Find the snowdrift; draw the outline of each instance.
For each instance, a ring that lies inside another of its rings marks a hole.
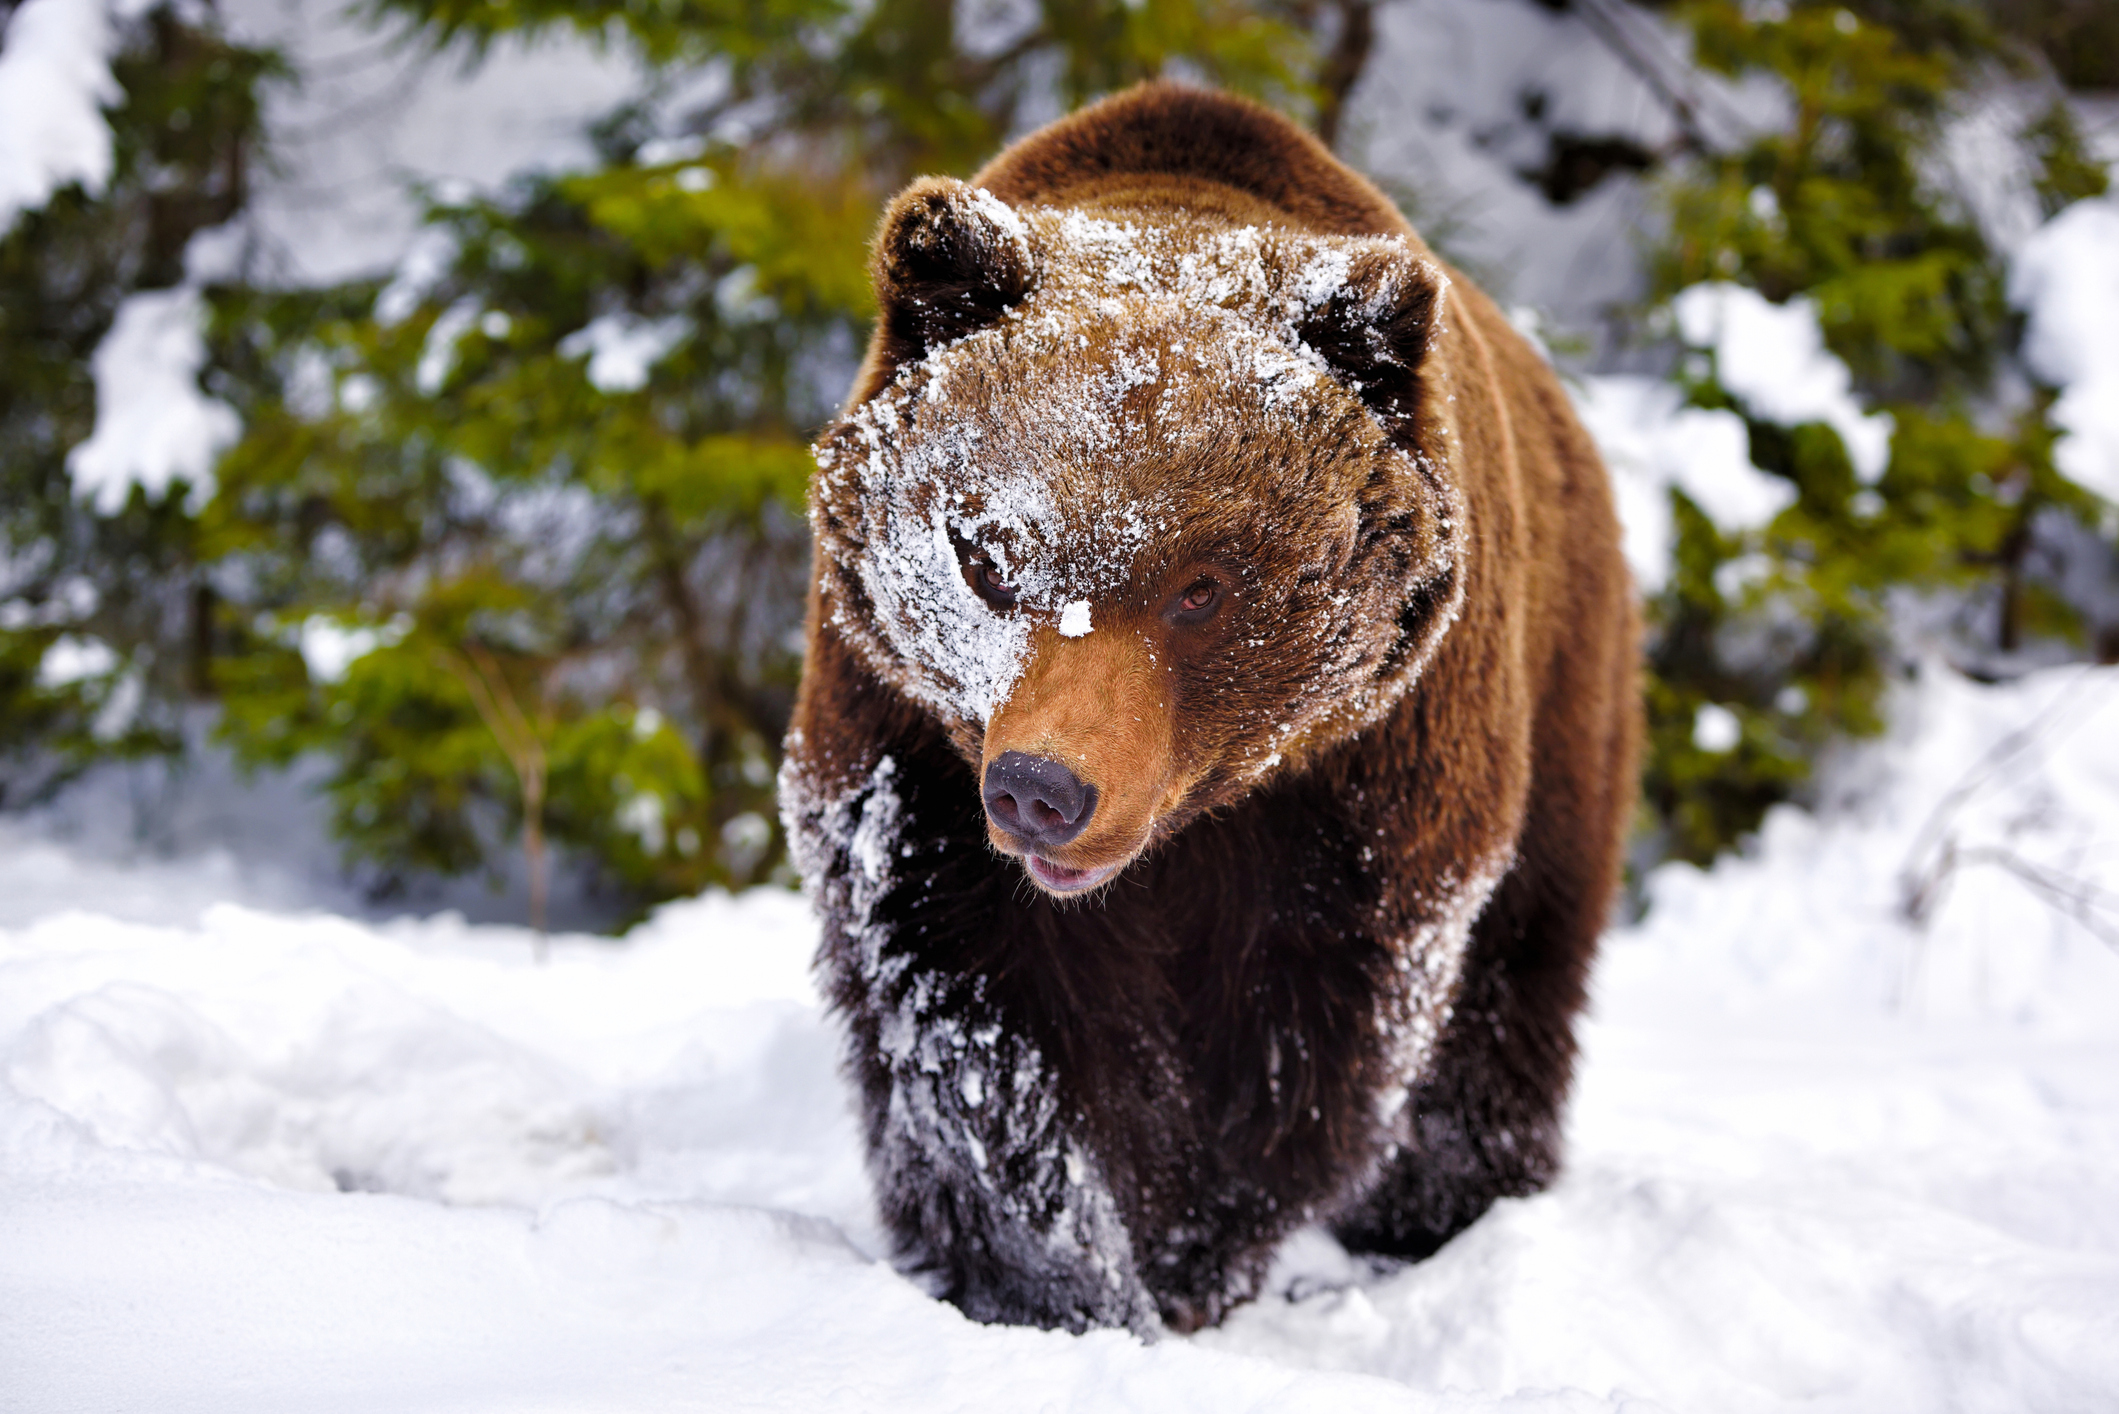
[[[0,939],[0,1405],[9,1410],[1266,1410],[2086,1410],[2119,1395],[2119,953],[2107,943],[2119,856],[2119,670],[2070,669],[1987,690],[1932,668],[1899,706],[1900,733],[1841,769],[1846,797],[1818,816],[1778,811],[1748,857],[1653,875],[1646,920],[1608,938],[1572,1126],[1572,1169],[1549,1194],[1503,1204],[1431,1261],[1407,1268],[1352,1259],[1320,1232],[1290,1242],[1263,1298],[1214,1332],[1153,1343],[974,1326],[882,1261],[829,1026],[806,975],[814,932],[799,898],[767,892],[674,905],[622,941],[562,936],[539,966],[528,933],[452,918],[389,922],[198,901],[205,884],[243,898],[240,872],[125,865],[16,841],[0,848],[0,890],[38,900]]]

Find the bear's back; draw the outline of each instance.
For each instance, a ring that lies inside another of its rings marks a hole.
[[[1013,206],[1176,208],[1195,216],[1211,212],[1238,224],[1275,225],[1321,234],[1398,236],[1419,241],[1395,207],[1379,190],[1335,159],[1318,140],[1260,105],[1222,94],[1159,81],[1133,88],[1053,124],[1006,149],[971,180]]]

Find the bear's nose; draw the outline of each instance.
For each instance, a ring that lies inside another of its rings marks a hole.
[[[1097,806],[1097,788],[1081,780],[1059,761],[1010,750],[995,759],[986,771],[983,794],[986,810],[996,826],[1028,844],[1055,847],[1068,843],[1086,828]]]

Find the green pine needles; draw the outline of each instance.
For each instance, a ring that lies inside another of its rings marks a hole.
[[[2021,325],[2004,302],[2005,264],[1981,235],[1963,196],[1936,179],[1945,123],[1982,85],[2032,62],[1967,8],[1940,2],[1857,7],[1886,25],[1839,4],[1749,5],[1701,0],[1674,11],[1695,36],[1699,63],[1731,78],[1769,76],[1787,97],[1788,121],[1729,150],[1695,154],[1661,180],[1669,232],[1653,260],[1655,290],[1664,297],[1708,280],[1746,284],[1776,303],[1802,296],[1814,304],[1827,347],[1850,369],[1860,401],[1894,420],[1888,464],[1872,487],[1861,485],[1839,435],[1821,423],[1784,427],[1747,414],[1753,464],[1795,486],[1797,499],[1760,533],[1727,535],[1676,490],[1679,538],[1670,582],[1650,603],[1649,855],[1706,861],[1756,827],[1766,808],[1798,793],[1827,745],[1882,728],[1885,685],[1921,651],[1943,651],[1971,671],[2006,671],[2035,642],[2084,647],[2084,620],[2039,548],[2073,525],[2076,543],[2097,543],[2100,504],[2053,468],[2052,391],[2029,386],[2017,356]],[[2046,212],[2104,190],[2104,171],[2089,159],[2059,98],[2019,138]],[[1710,362],[1695,361],[1679,373],[1696,405],[1746,409],[1720,385]],[[1701,739],[1700,712],[1719,707],[1742,727],[1734,746]]]

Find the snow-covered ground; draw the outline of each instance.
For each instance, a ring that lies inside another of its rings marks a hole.
[[[1261,1300],[1219,1330],[1153,1344],[973,1326],[880,1262],[834,1035],[805,972],[814,933],[800,901],[784,893],[710,898],[668,908],[623,941],[559,938],[548,962],[521,930],[451,917],[387,921],[321,866],[314,815],[196,794],[136,856],[121,800],[0,822],[0,1411],[425,1409],[2073,1410],[2119,1407],[2119,669],[2059,671],[1985,690],[1933,669],[1908,690],[1890,742],[1843,761],[1820,817],[1778,811],[1747,858],[1657,874],[1641,925],[1614,931],[1585,1028],[1570,1171],[1551,1193],[1501,1206],[1431,1262],[1374,1268],[1306,1233],[1291,1244]],[[1536,161],[1547,127],[1624,133],[1658,146],[1666,116],[1603,50],[1583,47],[1579,15],[1443,0],[1386,15],[1374,77],[1349,123],[1368,164],[1416,187],[1510,296],[1577,326],[1636,288],[1632,232],[1643,210],[1638,183],[1619,176],[1570,208],[1552,209],[1494,175]],[[228,9],[243,36],[278,41],[309,81],[273,98],[284,173],[265,182],[254,218],[269,274],[295,282],[387,268],[413,234],[403,179],[493,181],[586,153],[580,125],[638,87],[639,76],[584,45],[509,47],[475,75],[443,59],[414,64],[319,0],[240,0]],[[18,7],[7,31],[0,111],[0,221],[107,167],[108,18],[131,0],[40,0]],[[2012,289],[2041,375],[2068,386],[2062,462],[2083,485],[2114,487],[2112,199],[2085,204],[2021,244]],[[1771,514],[1728,416],[1616,379],[1588,380],[1584,409],[1617,470],[1646,578],[1665,547],[1653,511],[1669,481],[1732,498],[1732,525]],[[96,486],[152,473],[88,455]],[[1520,94],[1549,90],[1553,109],[1533,123]]]
[[[1376,1268],[1311,1232],[1289,1244],[1267,1294],[1213,1333],[1152,1343],[974,1326],[882,1262],[829,1024],[805,973],[813,932],[800,899],[771,891],[674,905],[621,941],[562,936],[541,966],[526,932],[448,917],[378,923],[288,906],[282,876],[275,911],[206,899],[258,895],[239,864],[130,864],[13,835],[0,848],[0,1135],[0,1408],[12,1410],[1176,1409],[2078,1411],[2119,1401],[2119,952],[2054,908],[2052,889],[2119,885],[2119,670],[2074,668],[1985,689],[1931,668],[1900,704],[1898,735],[1841,766],[1844,799],[1820,817],[1780,811],[1746,858],[1655,875],[1645,922],[1612,934],[1597,979],[1566,1177],[1546,1195],[1503,1204],[1428,1263]],[[1904,879],[1936,883],[1924,931],[1899,917]]]

